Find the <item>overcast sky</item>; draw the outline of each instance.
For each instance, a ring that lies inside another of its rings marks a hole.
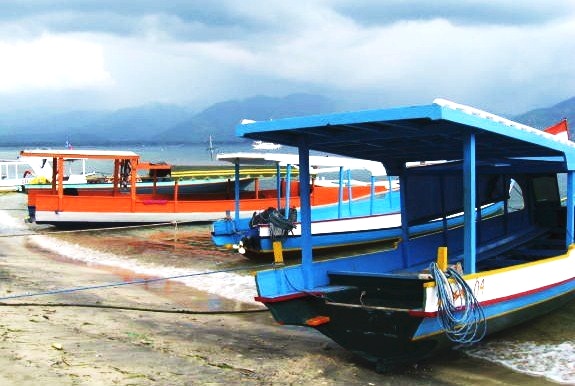
[[[199,110],[217,102],[259,95],[284,96],[293,93],[314,93],[324,95],[352,108],[369,108],[430,103],[437,96],[503,114],[518,114],[534,108],[550,106],[575,95],[575,0],[435,0],[142,0],[14,0],[0,2],[0,111],[20,108],[93,109],[130,107],[155,102],[180,104]]]

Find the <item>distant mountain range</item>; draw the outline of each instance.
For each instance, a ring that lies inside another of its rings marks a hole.
[[[536,109],[512,118],[516,121],[539,129],[543,129],[557,123],[564,118],[566,118],[570,126],[570,134],[575,133],[575,96],[569,99],[547,108]],[[571,134],[569,138],[575,138]]]
[[[296,116],[337,112],[339,108],[334,101],[320,95],[302,94],[294,94],[281,98],[258,96],[239,101],[227,101],[215,104],[198,113],[181,106],[165,104],[154,104],[114,111],[74,111],[63,113],[36,111],[18,112],[0,115],[0,144],[7,146],[63,146],[68,139],[75,146],[106,146],[116,144],[168,144],[205,143],[210,135],[219,143],[243,141],[235,136],[235,127],[242,119],[265,120]],[[541,129],[549,126],[566,117],[570,122],[575,122],[575,97],[550,107],[533,110],[511,118],[516,121]]]

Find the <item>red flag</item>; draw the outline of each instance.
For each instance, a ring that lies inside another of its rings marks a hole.
[[[569,132],[567,123],[567,119],[563,118],[565,119],[562,120],[558,123],[543,130],[546,132],[557,136],[560,138],[566,139],[570,139],[569,136]]]

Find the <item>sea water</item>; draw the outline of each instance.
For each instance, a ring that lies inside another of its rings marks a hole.
[[[470,356],[502,365],[514,371],[562,384],[575,384],[575,301],[549,314],[493,336],[474,346],[457,348]],[[197,274],[207,271],[206,267],[195,269],[186,268],[171,258],[175,254],[184,259],[187,250],[168,249],[164,251],[156,250],[155,253],[165,252],[165,259],[151,263],[135,257],[139,254],[138,243],[142,249],[149,246],[148,241],[164,230],[143,228],[132,230],[88,235],[84,233],[70,233],[64,238],[47,235],[31,236],[30,240],[43,248],[85,263],[120,267],[150,277],[162,277]],[[238,272],[223,272],[212,275],[183,277],[178,280],[185,285],[252,307],[256,305],[253,300],[256,290],[252,275]],[[132,150],[141,155],[144,161],[172,163],[178,165],[200,165],[212,162],[204,144],[192,146],[161,146],[119,147],[114,150]],[[0,194],[0,236],[29,234],[31,225],[25,223],[25,195],[21,193]],[[223,251],[212,268],[225,270],[249,263],[230,257],[228,262]],[[20,149],[15,148],[0,148],[0,158],[15,159]],[[116,245],[110,250],[86,247],[87,242],[90,238],[93,243]],[[250,151],[250,144],[237,144],[229,147],[226,151]],[[191,232],[207,232],[206,228],[191,226],[187,230]],[[211,301],[217,308],[217,301],[212,297]]]
[[[90,147],[86,146],[74,147],[73,150],[101,150],[132,151],[140,155],[142,161],[156,163],[165,162],[174,165],[226,165],[216,159],[218,153],[244,152],[251,151],[251,144],[247,142],[238,142],[219,145],[216,150],[212,152],[208,149],[207,144],[177,145],[124,145],[101,147]],[[87,163],[87,172],[93,172],[110,173],[114,166],[108,161],[99,161],[89,160]],[[15,147],[0,147],[0,159],[17,159],[21,150],[36,150],[39,148]],[[45,149],[63,150],[65,147],[46,147]],[[287,151],[293,153],[293,150],[286,148]]]

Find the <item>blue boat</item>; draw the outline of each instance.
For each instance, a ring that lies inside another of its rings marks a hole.
[[[402,235],[400,211],[399,210],[376,214],[326,219],[311,222],[312,243],[314,251],[321,252],[343,251],[350,248],[369,247],[374,248],[378,246],[386,248],[390,242],[400,239]],[[250,258],[270,258],[273,254],[276,261],[283,259],[283,254],[293,254],[301,251],[302,242],[300,221],[288,225],[288,229],[278,228],[268,213],[268,220],[262,223],[251,225],[249,229],[242,232],[237,244],[243,254]],[[463,225],[463,214],[457,214],[446,219],[446,225],[441,218],[412,226],[409,231],[410,235],[421,235],[442,230],[444,225],[450,228]],[[502,212],[504,204],[500,202],[484,206],[481,210],[481,218],[489,218]],[[278,242],[281,246],[281,255],[278,257]],[[399,196],[399,191],[389,193]],[[353,206],[361,206],[361,203],[353,203]]]
[[[264,121],[239,125],[236,132],[239,136],[298,148],[300,162],[301,230],[301,260],[290,266],[279,266],[256,273],[257,300],[266,305],[280,324],[306,326],[316,329],[350,351],[374,363],[378,371],[386,371],[398,365],[416,362],[437,354],[451,346],[478,342],[488,335],[527,321],[564,305],[575,298],[575,143],[557,138],[550,134],[471,107],[440,99],[426,105]],[[381,161],[388,173],[400,179],[401,238],[394,249],[321,260],[314,260],[311,227],[311,213],[307,195],[307,160],[311,150]],[[444,225],[441,230],[423,235],[412,234],[413,227],[441,217]],[[477,208],[503,201],[502,215],[484,218]],[[448,227],[447,218],[463,212],[463,227]],[[432,165],[413,168],[405,167],[408,162],[431,161]],[[562,202],[560,186],[566,186],[566,200]]]
[[[312,217],[317,221],[392,213],[396,213],[399,207],[398,183],[387,176],[382,164],[374,161],[329,156],[311,156],[310,170],[312,174],[312,190],[316,192],[319,188],[330,189],[337,193],[336,199],[331,201],[314,200],[312,207]],[[237,199],[235,215],[215,221],[212,225],[212,241],[217,246],[230,248],[234,245],[243,244],[242,240],[252,234],[257,224],[267,224],[268,214],[286,217],[284,213],[292,213],[294,223],[299,220],[298,201],[293,199],[294,193],[286,189],[284,197],[278,197],[276,207],[262,207],[259,213],[255,212],[249,217],[238,216],[244,200]],[[255,165],[273,165],[277,167],[283,166],[292,173],[286,173],[283,185],[287,187],[291,186],[293,172],[298,170],[298,154],[258,153],[231,153],[218,155],[218,160],[235,163],[237,167]],[[280,173],[276,173],[276,185],[279,191],[282,179]],[[362,180],[352,179],[352,172],[361,176]],[[336,175],[339,177],[333,179],[325,178]]]

